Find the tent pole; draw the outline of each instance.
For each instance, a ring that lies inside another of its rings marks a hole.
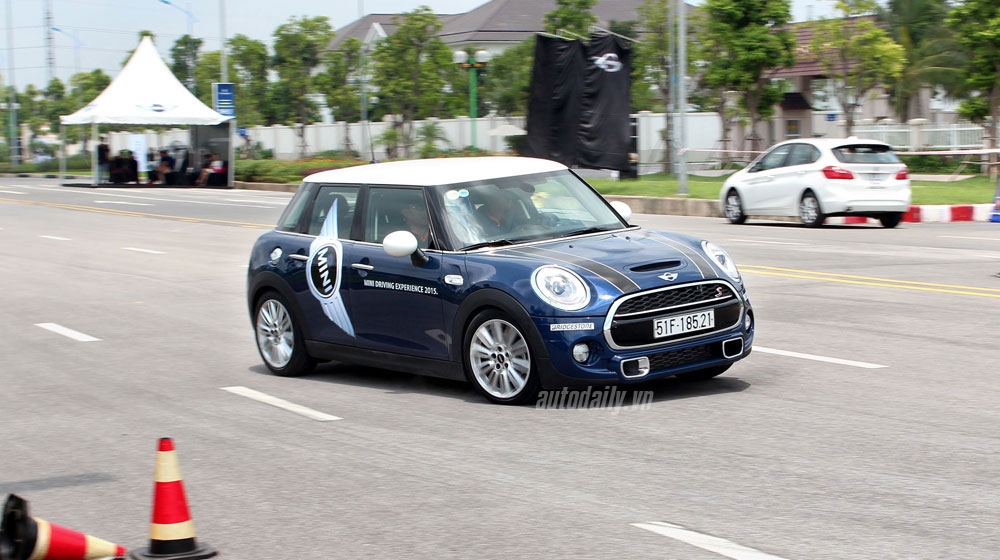
[[[94,150],[91,150],[92,170],[92,179],[95,185],[99,185],[98,180],[98,153],[97,147],[99,140],[97,136],[98,130],[98,126],[96,122],[92,122],[91,135],[92,140],[98,141],[94,146]]]
[[[235,156],[235,149],[233,137],[235,130],[235,119],[229,119],[229,137],[227,175],[227,186],[232,187],[236,186],[234,181],[236,161]]]
[[[66,163],[66,129],[64,124],[60,124],[60,167],[59,172],[62,179],[67,179]]]

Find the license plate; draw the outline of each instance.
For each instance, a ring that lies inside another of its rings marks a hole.
[[[662,318],[654,320],[654,338],[662,338],[715,327],[715,321],[714,310],[708,310],[692,313]]]

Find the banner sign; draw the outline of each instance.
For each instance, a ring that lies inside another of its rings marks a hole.
[[[526,155],[554,160],[570,166],[610,169],[632,172],[635,167],[629,156],[634,150],[630,125],[631,46],[617,36],[594,34],[588,43],[537,34],[527,121]]]
[[[140,172],[148,171],[147,164],[147,152],[148,148],[146,134],[129,134],[127,138],[128,148],[137,162],[137,170]]]
[[[229,117],[236,117],[234,83],[212,83],[212,92],[213,106],[214,110],[223,115]]]

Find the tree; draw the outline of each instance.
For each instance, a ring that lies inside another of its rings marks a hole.
[[[967,0],[952,10],[947,22],[954,31],[958,42],[967,52],[968,62],[965,68],[966,84],[973,93],[973,97],[986,97],[991,119],[987,122],[988,147],[997,147],[998,125],[997,121],[1000,116],[1000,4],[993,0]],[[998,171],[996,165],[990,165],[991,178],[995,178]],[[996,155],[990,155],[990,164],[996,163]]]
[[[920,91],[928,85],[941,86],[948,95],[959,95],[963,86],[962,67],[965,61],[960,48],[945,24],[949,8],[945,0],[890,0],[886,8],[879,10],[879,19],[895,41],[903,47],[904,60],[901,73],[892,83],[889,90],[892,105],[901,122],[907,122],[914,114],[919,115],[925,112],[921,105]]]
[[[740,72],[735,66],[726,48],[726,44],[713,34],[706,13],[699,9],[692,18],[692,25],[696,38],[692,43],[690,54],[693,61],[710,61],[698,74],[698,90],[688,98],[690,102],[717,113],[720,119],[721,129],[720,145],[723,150],[733,149],[730,145],[730,133],[736,120],[742,112],[729,94],[730,90],[739,86]],[[722,163],[728,163],[728,152],[722,152]]]
[[[194,69],[195,91],[198,98],[207,105],[212,106],[212,83],[221,82],[221,51],[209,51],[201,54]],[[238,76],[235,63],[232,59],[227,57],[228,72],[230,76]],[[241,107],[237,102],[237,116],[241,117]],[[238,84],[234,81],[234,87],[238,88]]]
[[[597,18],[590,10],[596,4],[598,0],[556,0],[556,8],[544,16],[543,22],[545,31],[551,33],[556,33],[563,29],[579,35],[587,36],[589,32],[589,27],[597,22]]]
[[[300,125],[298,129],[300,155],[304,157],[307,150],[304,125],[314,120],[315,108],[307,96],[312,85],[312,70],[321,63],[321,54],[333,36],[333,31],[326,16],[292,18],[286,23],[279,26],[273,34],[275,38],[273,64],[286,95],[285,101],[291,110],[289,111]]]
[[[724,64],[731,65],[733,89],[740,92],[742,101],[750,116],[752,149],[759,148],[759,137],[756,132],[758,123],[773,107],[767,104],[774,99],[776,90],[766,75],[769,70],[790,65],[794,62],[792,37],[786,26],[790,18],[789,0],[708,0],[703,6],[709,16],[706,24],[709,33],[716,37],[723,49],[730,57]],[[718,60],[710,60],[709,65],[724,63]]]
[[[170,68],[174,75],[188,87],[188,89],[200,97],[200,92],[196,89],[195,68],[199,59],[199,51],[203,43],[202,39],[192,37],[186,34],[178,38],[170,50],[171,61]]]
[[[836,5],[843,17],[835,19],[827,19],[819,21],[810,49],[828,76],[835,84],[835,95],[845,115],[846,133],[849,137],[853,131],[855,111],[863,104],[866,94],[875,87],[890,84],[901,75],[904,61],[903,47],[891,39],[886,31],[876,26],[872,18],[864,16],[876,12],[878,5],[872,0],[839,0]]]
[[[262,105],[267,101],[269,86],[268,76],[269,60],[267,48],[264,43],[241,34],[238,34],[226,42],[229,48],[229,59],[235,70],[231,75],[235,80],[235,92],[239,123],[250,125],[262,124],[265,120]]]
[[[645,32],[642,43],[636,46],[635,67],[640,68],[645,80],[649,80],[658,92],[665,111],[669,113],[672,73],[670,47],[675,28],[671,21],[671,6],[675,0],[645,0],[639,9]],[[667,118],[665,127],[662,132],[664,146],[663,173],[670,173],[673,147],[671,139],[671,119]]]
[[[361,41],[353,37],[345,40],[337,49],[325,52],[322,56],[326,70],[315,77],[315,85],[317,90],[326,96],[327,104],[333,111],[336,119],[344,121],[355,122],[360,121],[360,89],[357,85],[360,81],[361,59]]]
[[[374,68],[373,85],[378,88],[378,96],[389,112],[398,116],[393,125],[397,133],[391,139],[402,143],[407,158],[412,144],[412,123],[417,118],[440,115],[449,98],[456,101],[455,87],[445,87],[458,83],[461,75],[457,66],[452,63],[452,54],[442,41],[435,36],[442,24],[426,5],[394,19],[397,28],[395,33],[381,42],[374,51]]]
[[[508,48],[491,60],[483,73],[480,90],[482,99],[488,102],[500,115],[526,115],[530,91],[535,44],[534,36]]]

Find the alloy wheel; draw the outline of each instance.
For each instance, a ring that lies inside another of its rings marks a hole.
[[[509,322],[499,319],[491,319],[480,325],[473,335],[469,350],[470,363],[477,383],[488,393],[497,399],[507,399],[515,397],[524,389],[531,371],[531,360],[527,342],[517,328]]]
[[[259,308],[256,324],[257,341],[263,358],[267,361],[268,365],[276,369],[281,369],[288,365],[292,358],[294,346],[294,329],[289,312],[281,302],[270,298]]]

